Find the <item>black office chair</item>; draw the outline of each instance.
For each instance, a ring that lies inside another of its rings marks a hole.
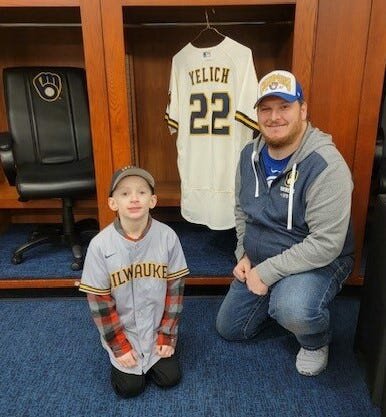
[[[29,241],[14,252],[11,261],[15,264],[22,262],[24,252],[40,244],[63,242],[71,247],[73,255],[72,270],[80,270],[83,265],[83,258],[80,233],[86,229],[88,237],[97,232],[98,226],[95,221],[75,224],[72,207],[74,199],[82,198],[95,192],[95,181],[87,95],[84,69],[79,68],[61,67],[19,67],[4,69],[3,74],[5,100],[9,131],[0,133],[0,157],[4,171],[10,185],[15,185],[21,202],[35,199],[62,198],[62,224],[60,229],[44,233],[34,232]]]

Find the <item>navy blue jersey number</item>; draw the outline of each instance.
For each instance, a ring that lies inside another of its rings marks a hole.
[[[206,96],[202,93],[191,94],[190,101],[191,106],[195,105],[196,110],[191,112],[190,123],[190,135],[199,134],[229,135],[229,124],[223,123],[228,119],[230,107],[229,104],[229,95],[225,92],[213,92],[211,98],[210,104],[211,124],[209,127],[208,112],[208,101]]]

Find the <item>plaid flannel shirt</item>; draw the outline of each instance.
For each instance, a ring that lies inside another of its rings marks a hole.
[[[97,327],[99,332],[113,352],[116,357],[122,356],[132,350],[130,342],[126,337],[115,306],[115,299],[110,295],[97,295],[88,293],[87,297],[93,319]],[[164,313],[158,330],[157,345],[168,345],[174,347],[176,346],[179,320],[182,309],[182,305],[185,279],[182,277],[168,281]]]

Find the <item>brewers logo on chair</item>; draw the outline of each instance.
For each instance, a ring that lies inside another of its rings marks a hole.
[[[58,99],[62,90],[62,83],[61,78],[58,74],[50,72],[41,72],[33,78],[33,84],[37,92],[42,99],[50,102],[54,101]]]

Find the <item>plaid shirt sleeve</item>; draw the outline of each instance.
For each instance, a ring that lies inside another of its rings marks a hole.
[[[93,319],[101,335],[113,352],[116,357],[122,356],[132,350],[132,346],[125,336],[119,317],[115,307],[115,301],[111,295],[97,295],[89,293],[88,292],[87,297]]]
[[[176,346],[179,320],[182,311],[182,307],[184,288],[185,280],[183,276],[172,280],[168,280],[164,314],[158,332],[157,345],[168,345],[174,347]]]

